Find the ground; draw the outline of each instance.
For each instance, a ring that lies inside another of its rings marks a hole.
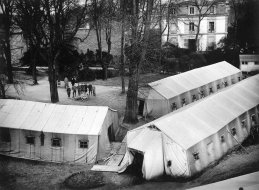
[[[196,178],[183,181],[174,179],[161,179],[157,181],[145,181],[128,173],[119,174],[107,172],[92,173],[89,171],[92,165],[64,164],[49,163],[12,158],[4,156],[0,156],[0,189],[71,189],[70,185],[83,188],[88,188],[84,185],[89,183],[84,176],[93,176],[91,183],[100,183],[101,186],[97,189],[115,189],[119,188],[128,189],[184,189],[196,186],[214,182],[252,172],[259,171],[259,144],[247,146],[245,151],[238,149],[230,153],[215,165],[210,167]],[[60,104],[91,105],[96,105],[109,106],[114,109],[117,109],[121,117],[125,108],[125,103],[126,95],[121,95],[120,81],[119,77],[102,81],[95,81],[90,83],[96,85],[97,93],[96,97],[92,96],[86,101],[78,101],[67,97],[66,92],[63,86],[59,87],[59,92]],[[10,87],[7,93],[8,96],[17,97],[21,99],[36,101],[49,102],[49,87],[47,78],[44,73],[40,73],[39,80],[39,85],[33,86],[31,84],[32,82],[31,77],[22,74],[21,77],[25,82],[25,86],[23,94],[17,95],[14,89]],[[142,75],[142,86],[149,82],[162,78],[164,76],[152,74]],[[142,120],[138,125],[127,125],[123,128],[134,128],[146,122]]]

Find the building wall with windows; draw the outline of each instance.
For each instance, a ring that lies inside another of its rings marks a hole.
[[[228,17],[228,6],[224,0],[220,0],[212,6],[205,6],[202,10],[202,14],[204,14],[204,18],[200,21],[200,30],[198,38],[199,44],[196,49],[202,51],[210,50],[215,48],[217,43],[223,38],[227,35]],[[192,5],[192,1],[179,1],[175,6],[177,10],[174,15],[175,19],[174,23],[170,23],[169,42],[173,43],[181,48],[187,48],[192,49],[193,44],[196,36],[197,30],[199,13],[196,7]],[[167,33],[167,29],[162,37],[164,42],[167,40],[167,36],[168,32]]]
[[[246,54],[241,54],[243,55],[239,55],[240,61],[240,70],[243,72],[248,72],[246,73],[253,72],[259,72],[259,55],[251,54],[250,55]]]

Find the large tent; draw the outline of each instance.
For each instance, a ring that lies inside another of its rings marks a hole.
[[[118,127],[118,117],[117,112],[107,107],[63,105],[8,99],[0,99],[0,153],[12,156],[39,160],[43,160],[57,162],[71,162],[92,163],[102,158],[110,144],[110,141],[113,141],[115,137],[115,133]]]
[[[162,116],[188,104],[211,94],[221,89],[238,82],[242,79],[242,74],[240,70],[225,61],[195,69],[176,75],[169,77],[150,83],[149,84],[150,88],[148,96],[144,99],[139,96],[139,113],[143,113],[143,115],[148,115],[157,118]]]
[[[228,150],[242,142],[249,134],[252,127],[258,127],[259,115],[259,75],[256,75],[220,91],[214,94],[176,111],[168,114],[160,118],[128,132],[127,135],[127,151],[123,161],[124,166],[137,162],[142,162],[142,170],[143,176],[147,179],[151,179],[164,174],[175,176],[192,176],[223,156]]]

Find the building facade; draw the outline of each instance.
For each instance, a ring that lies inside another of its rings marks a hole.
[[[219,41],[227,35],[229,8],[228,4],[226,0],[209,0],[197,1],[198,2],[205,2],[203,5],[195,3],[196,0],[188,0],[190,1],[182,0],[177,1],[177,3],[171,6],[171,14],[169,35],[168,34],[168,30],[165,31],[162,41],[165,42],[168,35],[169,37],[169,42],[182,48],[187,48],[195,50],[203,51],[210,50],[214,49],[217,45]],[[200,19],[199,33],[198,36],[198,42],[197,45],[195,39],[198,29],[198,25]],[[166,24],[166,21],[163,22]],[[201,11],[200,13],[199,8]]]

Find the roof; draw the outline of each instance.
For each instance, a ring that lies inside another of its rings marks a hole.
[[[36,131],[40,131],[54,133],[77,134],[86,135],[99,135],[103,123],[109,108],[108,107],[94,106],[84,106],[64,105],[45,103],[28,101],[7,99],[0,99],[0,126],[3,127],[15,129],[20,129]]]
[[[211,65],[195,69],[176,75],[169,77],[150,83],[149,82],[149,86],[166,98],[169,99],[184,93],[191,90],[195,89],[210,83],[238,73],[241,73],[241,71],[235,67],[225,61],[223,61],[218,63]]]
[[[219,92],[205,98],[197,102],[187,107],[189,108],[179,110],[179,111],[170,113],[158,119],[146,124],[141,127],[143,129],[146,127],[154,125],[155,126],[169,137],[178,144],[187,150],[189,148],[206,138],[216,133],[226,125],[245,112],[259,104],[259,74],[254,76],[235,84],[229,88],[223,89]]]

